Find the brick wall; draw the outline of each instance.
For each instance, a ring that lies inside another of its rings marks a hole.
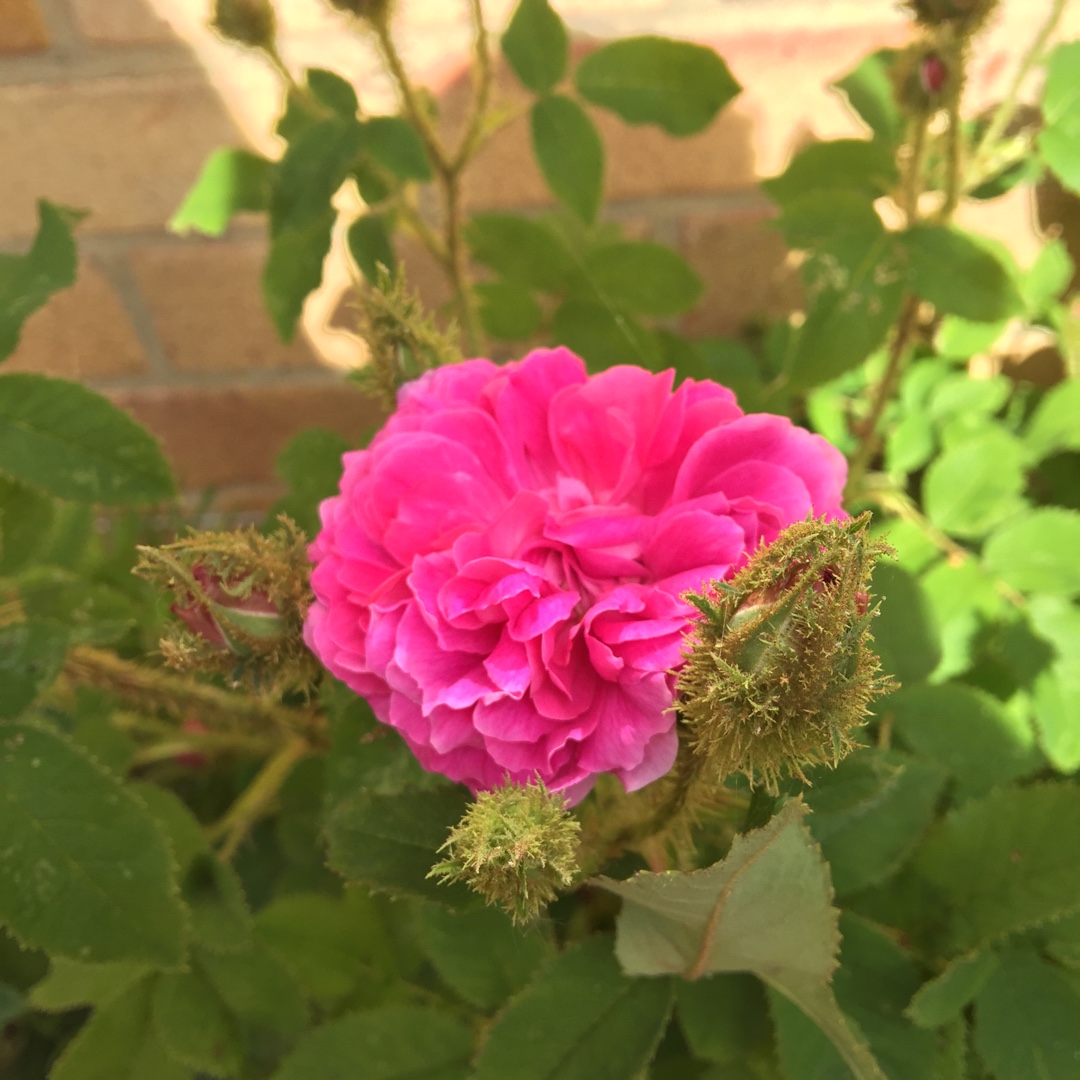
[[[216,488],[222,509],[262,505],[275,494],[272,461],[280,445],[296,430],[319,423],[353,436],[373,419],[370,405],[340,379],[340,367],[362,362],[362,349],[330,319],[348,279],[340,258],[328,267],[327,284],[305,311],[303,334],[289,347],[278,343],[258,297],[264,242],[259,222],[237,223],[221,241],[171,236],[164,227],[210,150],[224,143],[245,143],[274,154],[272,127],[281,89],[261,62],[214,38],[204,26],[209,0],[0,0],[0,249],[22,249],[33,232],[37,196],[91,210],[79,233],[82,264],[78,283],[32,318],[10,366],[83,379],[134,413],[161,438],[187,491]],[[582,37],[657,32],[705,40],[717,46],[746,90],[709,131],[681,142],[597,114],[608,152],[607,212],[633,230],[679,246],[708,284],[703,304],[684,323],[691,333],[736,333],[747,320],[787,310],[798,295],[784,249],[767,224],[771,209],[754,182],[782,168],[793,148],[810,138],[856,134],[859,128],[823,85],[875,46],[902,43],[908,30],[893,0],[555,0],[555,6]],[[366,42],[351,33],[321,0],[278,0],[287,63],[331,67],[355,81],[367,110],[391,109],[393,100]],[[449,123],[462,107],[469,32],[458,0],[401,0],[400,23],[405,55],[413,71],[440,95]],[[528,152],[527,129],[523,120],[503,130],[477,160],[466,197],[471,208],[535,208],[548,198]],[[981,50],[971,86],[976,104],[998,93],[1007,59],[1032,32],[1049,0],[1009,0]],[[974,222],[1007,240],[1026,258],[1034,243],[1028,203],[1013,198]],[[445,297],[438,279],[415,253],[405,252],[412,277],[433,304]],[[492,0],[484,5],[499,28],[511,4]],[[498,90],[511,103],[520,93],[504,71]],[[1070,33],[1080,36],[1080,13],[1072,11]]]

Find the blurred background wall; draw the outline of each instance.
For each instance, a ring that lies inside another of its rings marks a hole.
[[[78,283],[31,318],[11,367],[82,379],[130,410],[161,438],[186,492],[216,491],[215,507],[240,510],[266,504],[276,493],[272,460],[283,442],[300,428],[322,424],[353,438],[373,417],[371,405],[341,379],[340,368],[363,362],[362,346],[341,330],[340,299],[349,279],[340,255],[327,266],[327,282],[305,311],[304,331],[291,346],[278,342],[260,301],[259,280],[265,244],[260,220],[238,221],[220,241],[172,235],[166,225],[210,151],[223,144],[247,144],[276,157],[272,125],[281,103],[280,85],[261,60],[217,39],[205,27],[210,0],[0,0],[0,250],[21,250],[33,235],[38,196],[90,210],[78,233],[82,260]],[[798,297],[794,271],[777,235],[768,226],[770,206],[754,182],[782,169],[793,150],[810,139],[857,135],[860,127],[825,86],[876,47],[902,44],[910,31],[894,0],[555,0],[554,5],[587,46],[587,39],[656,32],[713,43],[746,89],[707,132],[680,142],[597,115],[608,151],[607,213],[634,233],[678,246],[707,283],[706,296],[682,327],[692,334],[737,334],[756,319],[785,312]],[[395,104],[367,42],[320,0],[277,0],[284,58],[297,73],[305,66],[329,67],[354,81],[366,111],[391,111]],[[399,35],[412,73],[439,96],[446,123],[452,124],[467,98],[468,27],[460,0],[400,0]],[[523,119],[500,132],[474,164],[468,198],[470,209],[540,208],[546,201]],[[1030,40],[1049,0],[1008,0],[982,42],[968,92],[975,109],[999,96],[1012,58]],[[1008,242],[1023,263],[1030,259],[1034,243],[1033,209],[1021,195],[997,202],[974,225]],[[406,243],[402,252],[409,277],[433,306],[446,298],[434,269]],[[488,0],[489,23],[500,31],[512,6],[505,0]],[[1065,37],[1080,37],[1080,11],[1075,3],[1066,16]],[[512,102],[517,90],[504,72],[498,88]]]

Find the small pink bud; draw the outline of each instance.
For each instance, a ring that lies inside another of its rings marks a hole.
[[[267,593],[259,589],[252,589],[245,595],[238,595],[238,586],[227,584],[220,575],[197,563],[192,569],[192,574],[203,591],[203,598],[189,593],[185,603],[173,603],[171,612],[186,625],[191,632],[217,648],[235,650],[229,631],[240,630],[247,634],[259,637],[275,634],[280,628],[280,612]]]
[[[919,68],[919,76],[921,85],[925,93],[929,95],[937,95],[942,92],[948,81],[948,70],[943,60],[937,54],[930,54],[921,61]]]

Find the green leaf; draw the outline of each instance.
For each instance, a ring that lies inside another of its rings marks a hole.
[[[1005,954],[976,1000],[974,1046],[997,1080],[1080,1080],[1080,985],[1059,969],[1033,954],[1016,951]]]
[[[382,166],[401,179],[425,182],[431,180],[434,174],[422,139],[414,127],[405,119],[395,116],[377,116],[369,119],[362,125],[363,147]]]
[[[1040,401],[1023,436],[1024,447],[1031,461],[1040,461],[1051,454],[1065,450],[1080,450],[1080,425],[1076,421],[1080,413],[1080,379],[1069,379],[1050,389]]]
[[[1073,41],[1059,44],[1048,60],[1042,100],[1043,126],[1038,139],[1039,150],[1050,168],[1067,188],[1075,192],[1080,191],[1080,85],[1080,42]]]
[[[324,805],[328,812],[362,789],[381,795],[396,795],[409,788],[442,786],[440,778],[423,770],[398,733],[377,721],[368,703],[342,684],[325,677],[322,690],[322,704],[329,718],[330,746],[326,760],[325,793]],[[379,733],[373,738],[367,738],[373,731]]]
[[[1044,243],[1032,265],[1022,279],[1020,289],[1029,315],[1036,317],[1046,312],[1049,307],[1063,295],[1073,276],[1074,265],[1068,249],[1060,238],[1055,238]]]
[[[931,464],[924,478],[923,495],[926,514],[937,527],[952,535],[965,538],[979,538],[1023,507],[1021,495],[1026,485],[1022,450],[1018,440],[1000,427],[986,425],[981,434],[949,447]]]
[[[190,912],[194,938],[205,948],[215,951],[235,951],[246,947],[249,942],[252,922],[241,882],[234,869],[208,852],[195,857],[183,881],[181,894]]]
[[[935,1034],[920,1030],[903,1016],[903,1011],[921,981],[920,966],[895,940],[896,935],[856,916],[844,914],[839,922],[842,934],[841,963],[834,979],[836,995],[845,1012],[865,1034],[872,1050],[890,1080],[924,1080],[937,1075],[938,1039]]]
[[[1051,664],[1035,676],[1032,702],[1041,745],[1048,758],[1057,770],[1064,773],[1073,773],[1080,765],[1080,725],[1075,721],[1080,712],[1080,608],[1059,596],[1037,596],[1031,598],[1027,608],[1029,620],[1039,637],[1052,646],[1054,654]]]
[[[367,146],[368,132],[356,119],[336,116],[303,127],[292,139],[273,176],[270,209],[272,238],[285,231],[303,229],[314,222],[322,220],[330,206],[330,201],[344,182],[358,154]]]
[[[578,274],[570,253],[560,236],[545,222],[508,214],[489,213],[473,216],[466,227],[466,238],[474,258],[511,281],[551,293],[561,292]]]
[[[984,562],[989,571],[1022,592],[1039,592],[1068,596],[1080,595],[1080,513],[1057,507],[1039,508],[1005,525],[992,534],[984,549]]]
[[[634,363],[652,370],[658,370],[662,358],[656,337],[632,318],[606,305],[589,301],[571,299],[564,302],[556,311],[552,319],[549,335],[553,342],[568,347],[585,361],[591,371],[596,372],[618,364]]]
[[[222,148],[213,152],[206,162],[198,178],[169,223],[170,230],[181,234],[193,231],[215,237],[222,235],[235,215],[241,212],[263,212],[269,209],[271,179],[274,163],[249,151],[233,148]]]
[[[72,644],[80,643],[102,645],[111,644],[120,638],[136,621],[137,611],[130,597],[108,585],[92,582],[71,572],[55,567],[37,566],[23,572],[17,579],[18,592],[28,619],[52,622],[64,627]]]
[[[324,260],[330,249],[332,230],[338,214],[329,205],[320,216],[301,226],[284,229],[272,237],[269,254],[263,271],[262,284],[263,298],[279,336],[284,343],[292,340],[307,296],[321,285]]]
[[[851,190],[872,199],[888,194],[898,178],[894,155],[888,146],[879,140],[842,139],[833,141],[814,143],[799,151],[782,174],[762,181],[761,187],[774,202],[784,205],[815,191]]]
[[[76,383],[37,374],[23,373],[0,376],[0,472],[64,499],[113,505],[159,501],[176,493],[169,468],[155,439],[142,427],[103,396]]]
[[[40,555],[42,538],[48,534],[53,521],[54,511],[53,501],[37,490],[0,475],[0,576],[11,576],[36,556]]]
[[[982,798],[964,803],[935,826],[915,864],[921,876],[937,888],[952,915],[951,942],[957,952],[979,948],[989,941],[1047,922],[1080,907],[1080,866],[1075,859],[1062,857],[1062,838],[1080,835],[1080,789],[1066,783],[1044,783],[1023,788],[999,789]]]
[[[986,379],[973,379],[964,372],[947,376],[935,385],[929,395],[926,408],[927,415],[937,425],[950,424],[950,431],[954,430],[951,425],[955,421],[971,418],[971,434],[978,434],[987,419],[999,412],[1007,402],[1014,388],[1010,380],[1002,375]]]
[[[405,1006],[387,1006],[337,1018],[322,1025],[302,1042],[273,1076],[273,1080],[386,1080],[466,1080],[473,1041],[469,1029],[452,1017],[432,1009]]]
[[[998,966],[998,958],[994,952],[977,952],[952,960],[940,974],[923,985],[913,997],[904,1013],[921,1028],[934,1029],[958,1018],[964,1009],[979,993]]]
[[[995,322],[1018,313],[1022,305],[1017,286],[1008,270],[992,249],[975,236],[950,226],[920,224],[907,229],[898,239],[909,260],[912,274],[911,287],[920,298],[929,302],[943,313],[950,313],[972,321]]]
[[[902,137],[905,121],[896,102],[894,86],[891,76],[891,70],[899,53],[897,49],[886,48],[877,51],[864,58],[852,71],[831,85],[842,92],[851,108],[867,125],[875,135],[889,144],[897,144]]]
[[[29,724],[0,724],[0,796],[0,828],[5,854],[0,863],[0,917],[22,941],[57,955],[86,962],[130,960],[166,967],[181,963],[183,957],[184,915],[176,894],[171,861],[163,835],[137,799],[82,752],[57,735]]]
[[[983,691],[957,683],[946,683],[938,686],[920,685],[903,688],[884,702],[883,711],[893,719],[895,733],[915,752],[943,766],[959,780],[963,796],[985,794],[993,788],[1035,771],[1042,762],[1031,727],[1025,718],[1007,710],[998,699]]]
[[[257,942],[238,952],[211,953],[201,949],[197,955],[197,964],[229,1011],[244,1028],[255,1032],[272,1033],[276,1039],[289,1044],[308,1026],[307,1010],[294,975],[264,946]]]
[[[143,981],[95,1012],[61,1054],[49,1074],[50,1080],[193,1080],[191,1071],[171,1059],[158,1037],[150,1017],[152,981]]]
[[[420,912],[417,929],[419,943],[432,962],[444,983],[473,1006],[491,1012],[524,986],[541,963],[551,955],[551,945],[536,928],[526,931],[516,928],[503,912],[488,906],[458,913],[427,905]]]
[[[347,232],[347,243],[349,251],[360,270],[369,283],[377,285],[379,281],[379,265],[393,273],[398,265],[385,215],[368,213],[353,221]]]
[[[310,538],[317,534],[320,527],[318,506],[321,501],[337,493],[342,472],[342,455],[351,448],[349,442],[336,432],[323,428],[307,428],[294,435],[281,451],[275,462],[275,471],[289,486],[290,492],[275,504],[267,516],[267,524],[276,523],[279,515],[285,512]]]
[[[874,647],[881,659],[883,672],[896,677],[902,685],[916,683],[926,678],[937,666],[941,657],[938,628],[924,590],[912,575],[891,561],[883,560],[875,568],[873,576],[873,593],[880,597],[880,611],[873,624]]]
[[[479,304],[480,318],[485,331],[489,336],[505,341],[520,341],[531,337],[539,330],[542,314],[539,305],[527,288],[510,281],[479,283],[474,288]]]
[[[719,973],[693,981],[679,980],[676,992],[679,1024],[695,1057],[724,1064],[731,1063],[748,1056],[771,1040],[764,990],[759,980],[745,973]]]
[[[594,124],[583,109],[574,100],[562,95],[553,95],[540,99],[531,110],[531,130],[535,156],[551,191],[585,223],[590,224],[595,220],[602,198],[604,167],[604,148]]]
[[[703,283],[699,277],[675,251],[661,244],[642,241],[621,241],[596,248],[586,256],[585,267],[591,284],[610,301],[636,314],[663,317],[678,315],[693,307],[702,293]]]
[[[566,950],[543,969],[531,984],[498,1016],[482,1046],[476,1062],[475,1080],[592,1080],[596,1077],[631,1077],[640,1075],[655,1051],[672,1007],[673,987],[670,979],[634,979],[623,973],[611,950],[610,939],[597,935]]]
[[[41,692],[51,686],[62,668],[69,644],[67,630],[54,623],[42,621],[28,621],[0,627],[0,720],[14,718],[23,712]]]
[[[420,896],[443,903],[469,902],[471,895],[464,885],[441,885],[427,875],[438,859],[437,851],[446,840],[450,829],[458,824],[468,805],[468,797],[461,788],[441,788],[434,790],[406,790],[398,794],[384,795],[362,790],[340,804],[331,815],[326,826],[329,848],[329,865],[350,881],[360,881],[373,889]]]
[[[216,1077],[230,1077],[241,1071],[243,1056],[237,1028],[223,1002],[205,976],[198,968],[186,972],[165,974],[160,977],[154,991],[151,1008],[154,1028],[158,1037],[172,1059],[190,1069]]]
[[[917,411],[906,413],[888,435],[885,448],[886,472],[892,476],[904,476],[923,467],[933,456],[936,446],[932,423],[925,413]]]
[[[689,136],[705,129],[722,108],[740,92],[740,87],[719,55],[707,46],[655,36],[642,36],[617,40],[588,55],[575,72],[576,89],[587,101],[613,111],[629,124],[655,124],[674,136]]]
[[[520,0],[502,39],[502,50],[508,62],[523,85],[537,94],[547,93],[565,76],[569,53],[569,35],[562,20],[546,0]]]
[[[171,790],[149,783],[129,783],[126,788],[138,798],[166,837],[176,869],[178,880],[183,880],[197,856],[209,850],[208,842],[197,819],[185,803]]]
[[[776,223],[790,245],[810,252],[800,271],[807,291],[806,317],[787,356],[786,367],[793,387],[804,388],[827,382],[861,364],[881,344],[898,313],[905,289],[905,276],[893,234],[887,233],[867,194],[855,191],[818,190],[791,200]]]
[[[84,1006],[103,1007],[144,979],[151,971],[146,965],[132,962],[121,962],[90,964],[55,957],[51,960],[49,974],[31,990],[30,999],[35,1008],[48,1012],[61,1012]]]
[[[344,118],[354,117],[360,107],[355,89],[346,79],[329,70],[318,68],[310,68],[305,73],[305,80],[308,87],[317,99]]]
[[[0,361],[6,358],[16,349],[23,324],[28,316],[43,305],[52,294],[75,283],[77,253],[71,230],[85,213],[56,205],[40,199],[38,205],[39,228],[31,248],[25,255],[0,253]]]
[[[835,770],[816,769],[812,775],[814,786],[805,797],[813,813],[809,821],[810,829],[829,865],[836,894],[844,896],[881,882],[893,874],[914,851],[933,818],[935,807],[946,781],[945,771],[931,762],[922,762],[898,752],[863,750],[846,758]]]
[[[292,893],[278,896],[258,912],[255,935],[297,975],[309,995],[320,1001],[331,1002],[349,995],[366,976],[366,966],[370,959],[365,933],[378,932],[367,925],[371,921],[357,917],[367,913],[345,899],[314,893]]]
[[[618,923],[617,954],[624,971],[634,975],[680,974],[691,979],[720,971],[749,971],[799,1006],[829,1037],[859,1080],[885,1080],[863,1040],[849,1025],[836,1003],[830,986],[840,939],[828,868],[803,819],[806,806],[793,799],[764,827],[736,837],[726,858],[706,869],[687,873],[639,873],[627,881],[600,880],[596,883],[624,898]]]
[[[990,323],[970,321],[947,314],[941,321],[934,342],[937,353],[943,357],[966,360],[989,350],[999,340],[1007,325],[1007,321]]]

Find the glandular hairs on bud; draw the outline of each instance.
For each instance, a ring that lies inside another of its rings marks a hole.
[[[837,762],[854,746],[853,733],[864,723],[871,700],[895,687],[893,680],[882,676],[869,627],[876,612],[868,590],[875,560],[891,551],[886,543],[869,537],[869,513],[844,521],[811,520],[791,526],[758,552],[730,582],[717,582],[686,598],[703,614],[689,638],[687,658],[678,678],[678,705],[701,779],[718,783],[737,771],[774,792],[784,773],[803,779],[806,766]]]
[[[540,781],[524,785],[510,782],[492,791],[480,793],[440,850],[446,852],[446,860],[434,866],[429,875],[445,881],[462,881],[490,903],[501,907],[519,924],[534,920],[561,890],[571,885],[576,874],[580,823],[568,812],[563,795],[549,791]]]

